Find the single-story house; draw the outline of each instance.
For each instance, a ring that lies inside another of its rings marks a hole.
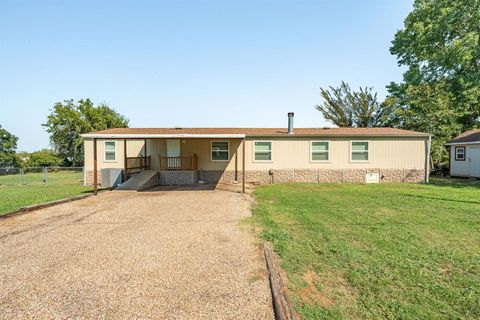
[[[90,184],[99,180],[100,168],[115,168],[122,169],[126,179],[137,170],[146,169],[158,171],[158,184],[192,184],[200,181],[208,183],[226,182],[256,183],[291,182],[428,182],[430,134],[391,128],[293,128],[293,113],[289,113],[288,126],[284,128],[116,128],[83,134],[85,153],[85,181]]]
[[[470,130],[463,133],[451,140],[446,145],[450,147],[450,176],[459,177],[471,177],[480,178],[480,129],[475,130]]]

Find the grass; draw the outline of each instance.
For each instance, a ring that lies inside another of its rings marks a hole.
[[[74,196],[86,193],[92,192],[93,186],[83,186],[83,179],[82,172],[66,171],[48,172],[48,185],[43,185],[43,173],[30,173],[26,175],[24,180],[20,175],[12,175],[0,176],[0,216],[25,206],[32,205]]]
[[[256,204],[253,223],[258,224],[262,238],[270,241],[281,259],[281,266],[287,275],[288,285],[296,309],[304,319],[480,319],[480,183],[467,180],[453,180],[434,178],[430,185],[414,184],[391,184],[369,185],[339,184],[283,184],[260,186],[255,191]]]

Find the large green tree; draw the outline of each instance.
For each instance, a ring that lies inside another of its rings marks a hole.
[[[16,150],[17,146],[18,138],[5,129],[0,125],[0,167],[10,167],[18,165],[19,159],[16,154]]]
[[[478,126],[480,114],[480,0],[416,0],[412,11],[404,21],[404,28],[397,32],[392,42],[391,53],[397,56],[399,65],[407,67],[401,83],[391,83],[388,87],[389,95],[384,103],[395,109],[390,125],[427,132],[433,134],[432,157],[435,165],[439,166],[445,163],[448,158],[444,143],[461,132]]]
[[[90,99],[82,99],[76,103],[72,100],[66,100],[62,103],[58,102],[55,104],[51,113],[48,117],[46,123],[42,124],[50,135],[50,140],[56,152],[64,161],[65,165],[78,166],[83,166],[83,142],[81,134],[93,131],[122,127],[128,127],[129,120],[104,103],[95,107]]]
[[[360,88],[359,91],[352,91],[349,85],[342,81],[339,87],[334,87],[330,86],[328,89],[320,88],[320,94],[323,99],[323,103],[314,107],[320,111],[326,120],[340,127],[376,127],[383,126],[390,113],[389,107],[378,102],[376,94],[371,87]]]

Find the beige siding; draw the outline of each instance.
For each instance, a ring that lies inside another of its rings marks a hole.
[[[249,139],[246,144],[247,170],[290,169],[304,168],[309,169],[359,169],[378,168],[401,169],[424,169],[425,165],[425,139],[419,138],[373,138],[351,139],[344,138],[320,139],[293,138],[287,139],[280,139]],[[311,141],[329,141],[330,154],[328,162],[312,162],[310,159],[310,145]],[[351,141],[369,141],[369,162],[356,162],[350,160],[350,147]],[[253,147],[253,141],[272,141],[272,162],[258,162],[254,161]]]
[[[150,139],[148,140],[147,141],[147,151],[148,155],[151,155],[151,167],[154,168],[158,168],[160,167],[160,163],[159,156],[161,154],[165,155],[166,153],[166,145],[165,140],[155,139]]]
[[[98,170],[105,168],[124,168],[124,140],[122,139],[117,140],[113,139],[97,139],[97,162]],[[133,157],[138,156],[143,154],[144,140],[127,140],[127,157]],[[84,144],[85,164],[86,170],[93,170],[93,139],[85,139]],[[105,161],[105,141],[115,141],[116,159],[113,161]],[[148,152],[148,145],[147,150]]]
[[[245,147],[246,151],[246,170],[293,169],[368,169],[372,168],[379,169],[425,169],[425,138],[367,138],[357,139],[339,138],[321,139],[297,137],[289,137],[287,138],[271,138],[247,139]],[[182,139],[181,152],[185,155],[198,154],[198,168],[205,170],[234,170],[236,156],[238,171],[242,168],[242,139]],[[114,141],[98,139],[98,169],[107,168],[123,168],[124,164],[123,155],[123,140],[119,139],[116,144],[117,160],[110,162],[104,161],[104,141]],[[330,141],[330,153],[328,162],[310,162],[310,141]],[[257,140],[267,140],[272,141],[272,162],[255,162],[253,158],[253,142]],[[350,162],[350,144],[351,140],[360,141],[369,141],[369,162]],[[159,155],[166,155],[166,139],[149,139],[147,143],[147,153],[152,156],[152,168],[159,168]],[[230,160],[225,162],[211,161],[211,141],[229,141]],[[144,140],[129,140],[127,146],[128,156],[137,156],[143,154]],[[93,144],[92,139],[85,139],[85,164],[87,170],[93,170]]]
[[[181,153],[186,156],[196,154],[198,159],[198,168],[205,170],[235,170],[235,157],[238,147],[241,146],[241,139],[181,139]],[[159,168],[159,156],[161,155],[166,156],[166,139],[152,139],[148,144],[147,151],[152,157],[152,168]],[[211,161],[211,141],[229,141],[229,153],[230,161]],[[240,157],[236,160],[238,161],[237,165],[240,166],[241,162]]]

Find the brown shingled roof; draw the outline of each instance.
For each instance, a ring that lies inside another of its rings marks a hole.
[[[247,136],[278,136],[287,135],[287,128],[114,128],[88,133],[91,134],[106,134],[119,135],[126,134],[130,135],[175,134],[203,134],[207,135],[226,134],[243,134]],[[294,128],[294,135],[329,136],[429,136],[425,133],[392,128]]]
[[[474,130],[470,130],[463,133],[459,135],[447,143],[455,143],[474,142],[480,142],[480,129],[476,129]]]

